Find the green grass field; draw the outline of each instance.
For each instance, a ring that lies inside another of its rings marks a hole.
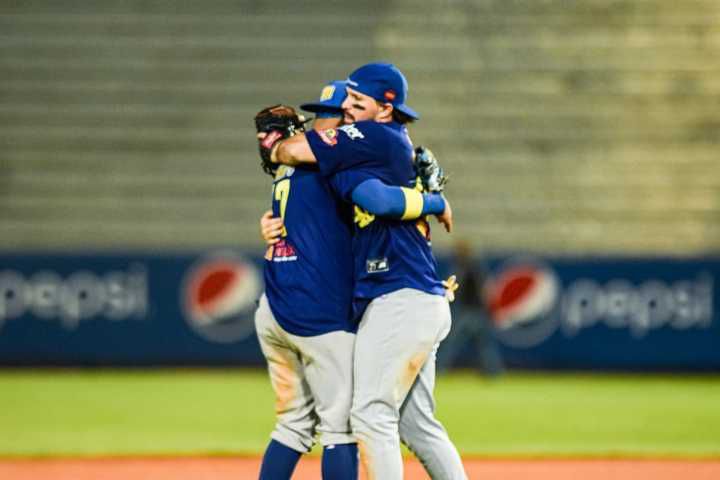
[[[150,371],[61,370],[0,370],[0,456],[235,454],[259,454],[265,446],[273,423],[272,393],[264,371],[230,370]],[[466,372],[440,377],[437,388],[438,414],[463,454],[482,456],[586,456],[720,457],[720,376],[676,376],[537,374],[511,374],[492,381]]]

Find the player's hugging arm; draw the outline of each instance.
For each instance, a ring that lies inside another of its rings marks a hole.
[[[271,155],[271,162],[278,163],[291,166],[295,166],[301,164],[312,164],[318,162],[307,140],[305,134],[300,133],[277,143],[273,148]]]
[[[386,185],[380,179],[369,179],[361,183],[352,190],[352,201],[368,212],[378,216],[406,220],[411,220],[427,215],[443,213],[446,207],[446,202],[441,194],[424,194],[414,189]]]
[[[279,142],[271,153],[271,162],[292,166],[304,163],[306,164],[317,163],[317,160],[304,133],[300,133]],[[324,116],[319,116],[314,120],[313,130],[324,130],[338,127],[341,124],[342,116],[330,116],[326,111]]]
[[[452,229],[452,215],[449,202],[440,193],[423,194],[416,190],[403,187],[388,186],[378,179],[370,179],[363,182],[353,189],[352,194],[353,202],[370,213],[379,217],[407,220],[413,220],[426,215],[436,215],[449,233]],[[279,240],[282,229],[282,219],[272,217],[272,212],[268,211],[260,220],[260,229],[263,240],[270,246]]]

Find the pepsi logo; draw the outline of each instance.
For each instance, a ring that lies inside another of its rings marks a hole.
[[[559,292],[559,284],[557,278],[550,269],[535,262],[522,261],[524,262],[514,262],[499,269],[490,282],[488,290],[488,301],[492,317],[500,340],[509,346],[525,348],[539,344],[550,336],[557,329],[558,323],[557,316],[551,314],[557,303]]]
[[[253,312],[255,303],[261,292],[261,280],[257,269],[250,263],[237,256],[229,254],[216,254],[201,260],[190,268],[184,279],[181,294],[183,310],[189,325],[196,333],[210,341],[222,343],[231,343],[244,339],[254,332]]]

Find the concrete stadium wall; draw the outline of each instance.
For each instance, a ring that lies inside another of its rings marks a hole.
[[[223,246],[259,247],[256,220],[269,203],[268,179],[259,170],[251,118],[261,107],[278,102],[299,103],[315,97],[324,81],[343,77],[361,63],[379,59],[394,61],[407,75],[410,85],[409,102],[424,118],[411,128],[415,142],[430,145],[452,175],[449,191],[457,220],[457,235],[484,251],[507,250],[566,253],[701,253],[720,249],[720,4],[713,0],[643,0],[513,1],[507,0],[346,2],[192,1],[2,1],[0,18],[0,249],[178,249]],[[442,249],[450,246],[450,238],[438,229],[433,241]]]

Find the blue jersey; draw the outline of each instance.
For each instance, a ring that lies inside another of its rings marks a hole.
[[[444,289],[437,274],[437,266],[431,250],[429,225],[424,218],[414,221],[403,221],[376,217],[355,206],[353,246],[356,300],[370,300],[384,294],[404,288],[411,288],[438,295],[444,295]],[[415,176],[412,157],[413,148],[405,127],[397,123],[381,123],[366,121],[322,131],[307,132],[307,138],[322,173],[330,178],[332,186],[345,201],[351,202],[352,191],[361,183],[372,178],[379,179],[388,185],[410,187],[415,187]]]
[[[284,230],[280,241],[268,249],[264,271],[266,294],[271,309],[278,323],[289,333],[300,336],[313,336],[339,330],[352,331],[356,328],[351,319],[353,285],[352,264],[352,239],[351,212],[345,203],[341,202],[317,169],[280,166],[273,183],[272,203],[273,215],[284,219]]]

